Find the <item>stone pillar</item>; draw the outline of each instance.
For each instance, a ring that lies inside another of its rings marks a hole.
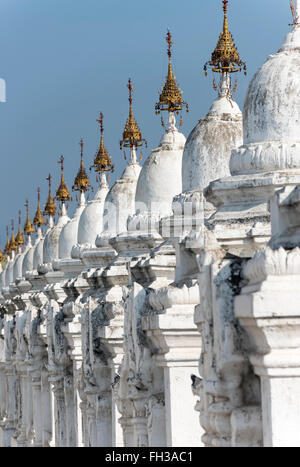
[[[54,399],[54,410],[55,432],[55,447],[67,447],[67,436],[66,413],[66,408],[64,386],[64,381],[63,377],[51,377],[50,380],[52,384],[52,388]]]
[[[67,447],[76,447],[77,443],[77,432],[76,427],[77,415],[76,392],[75,392],[73,375],[69,375],[64,378],[64,393],[65,399],[66,421],[66,427],[67,431],[66,435],[67,441]]]
[[[135,388],[135,393],[133,396],[134,416],[132,420],[134,427],[134,446],[141,447],[148,447],[148,429],[147,406],[146,408],[148,395],[147,391],[139,390],[138,393]]]
[[[5,366],[4,362],[1,362],[0,365],[0,447],[3,447],[2,437],[2,433],[3,427],[5,423],[6,413],[6,381],[5,370]]]
[[[75,381],[74,385],[76,409],[76,415],[77,437],[77,447],[85,447],[85,427],[84,429],[85,406],[84,402],[81,402],[81,388],[80,390],[81,385],[82,363],[82,359],[78,358],[73,361],[74,375],[74,381]]]
[[[67,340],[70,349],[69,354],[72,360],[73,373],[72,377],[69,377],[69,385],[72,385],[72,390],[69,395],[68,400],[69,409],[68,409],[68,424],[71,430],[70,422],[72,425],[73,434],[70,439],[70,440],[76,447],[84,447],[83,418],[81,411],[80,394],[82,395],[81,384],[82,386],[82,361],[83,357],[82,346],[81,325],[79,316],[79,311],[73,303],[68,303],[63,310],[65,314],[65,308],[68,306],[71,311],[70,315],[65,319],[65,323],[62,327],[62,330]]]
[[[43,417],[42,394],[42,388],[41,373],[40,368],[32,372],[32,384],[33,406],[33,415],[34,437],[34,447],[43,447]]]
[[[48,372],[44,367],[41,372],[41,396],[42,418],[42,439],[43,447],[49,447],[53,440],[54,436],[54,425],[52,422],[53,415],[52,404],[52,400],[53,396],[51,391]]]
[[[7,398],[6,402],[7,412],[7,417],[2,432],[2,439],[3,447],[11,447],[11,438],[15,432],[17,421],[17,377],[14,368],[12,364],[7,364],[5,369],[7,388],[6,392]]]
[[[166,446],[174,447],[181,446],[201,446],[198,417],[193,410],[194,400],[190,387],[191,383],[191,375],[197,371],[198,361],[201,345],[201,338],[193,321],[193,309],[188,305],[176,305],[164,310],[164,314],[154,314],[143,318],[143,328],[152,342],[159,351],[154,358],[157,366],[163,369],[165,408]]]
[[[26,365],[27,368],[25,382],[24,380],[25,386],[25,392],[26,396],[25,407],[25,414],[26,434],[26,441],[28,446],[32,445],[33,435],[33,398],[32,383],[31,376],[28,372],[28,365]]]
[[[300,292],[300,253],[298,248],[288,251],[281,248],[275,251],[268,248],[264,251],[257,253],[254,257],[245,267],[244,274],[249,281],[235,301],[235,312],[241,324],[246,330],[251,340],[252,350],[250,359],[256,374],[260,377],[263,421],[263,442],[265,447],[300,447],[300,410],[298,402],[300,391],[300,314],[299,310]]]
[[[98,447],[112,447],[112,415],[111,411],[112,405],[112,401],[111,392],[106,392],[102,392],[98,397],[97,414],[96,418],[97,422],[97,429],[99,442]]]
[[[122,429],[123,435],[123,441],[124,447],[136,447],[134,434],[133,411],[133,402],[129,400],[125,400],[121,402],[122,408],[120,411],[122,412],[122,416],[119,420],[120,425]]]

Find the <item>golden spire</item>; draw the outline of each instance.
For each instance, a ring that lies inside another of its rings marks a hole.
[[[296,26],[300,24],[299,21],[299,16],[295,8],[293,0],[290,0],[291,11],[292,13],[293,19],[293,23],[289,25],[292,26]],[[298,5],[296,3],[296,9]]]
[[[4,255],[1,250],[0,248],[0,263],[2,263],[4,259]]]
[[[20,247],[24,245],[24,239],[21,226],[21,211],[19,211],[19,226],[17,235],[15,240],[19,248]]]
[[[10,243],[10,252],[12,252],[16,250],[17,250],[18,247],[15,240],[14,231],[14,222],[15,221],[11,220],[11,225],[12,233]]]
[[[8,226],[6,227],[7,239],[6,244],[4,249],[4,253],[8,255],[10,252],[10,243],[9,234],[9,230]]]
[[[70,193],[64,179],[64,156],[61,156],[58,162],[61,166],[61,179],[60,184],[56,193],[56,199],[62,202],[63,203],[70,200]]]
[[[112,164],[110,156],[107,151],[104,145],[103,133],[104,131],[103,121],[104,117],[102,113],[100,113],[100,118],[96,121],[99,123],[100,127],[100,146],[98,151],[95,157],[93,166],[96,172],[99,174],[103,172],[109,172],[113,173],[114,169],[114,165]]]
[[[172,55],[171,49],[173,44],[171,34],[169,30],[167,33],[166,40],[168,44],[168,51],[167,53],[169,58],[168,73],[165,84],[160,95],[159,101],[155,107],[156,114],[158,114],[162,111],[175,112],[179,112],[185,106],[188,113],[188,104],[183,101],[181,89],[177,86],[176,79],[173,72],[171,59]]]
[[[46,223],[45,222],[44,218],[43,218],[40,206],[40,188],[37,189],[38,197],[38,203],[37,210],[35,214],[34,221],[33,219],[33,224],[38,227],[42,227],[41,226]]]
[[[28,198],[25,203],[26,211],[27,211],[27,215],[26,222],[24,226],[24,233],[27,235],[32,235],[30,234],[34,233],[34,228],[30,220],[29,215],[29,203]]]
[[[90,182],[85,170],[83,162],[83,146],[84,144],[82,138],[80,142],[81,150],[81,159],[80,168],[74,182],[72,189],[74,191],[86,192],[90,187]]]
[[[55,202],[52,197],[51,192],[51,183],[52,177],[50,173],[49,175],[46,179],[49,183],[49,193],[47,202],[44,209],[44,215],[51,216],[55,216],[56,212],[56,206]]]
[[[242,61],[240,59],[238,51],[235,45],[233,37],[229,30],[227,16],[228,0],[223,0],[224,21],[223,26],[223,30],[220,36],[216,47],[213,53],[212,52],[211,60],[207,62],[204,66],[205,75],[207,75],[207,65],[212,66],[212,71],[216,73],[232,73],[241,71],[243,67],[245,73],[246,75],[246,64]]]
[[[120,142],[120,150],[124,147],[128,147],[132,148],[134,147],[143,146],[143,141],[147,147],[147,142],[143,139],[141,131],[133,115],[132,104],[132,91],[135,89],[131,82],[130,78],[127,86],[129,90],[129,116],[127,120],[123,134],[123,138]]]

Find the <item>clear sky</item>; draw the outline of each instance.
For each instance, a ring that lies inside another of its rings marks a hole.
[[[220,0],[0,0],[0,78],[5,79],[7,87],[7,103],[0,103],[1,200],[0,241],[2,249],[5,242],[5,227],[13,216],[17,223],[18,209],[24,210],[25,199],[29,197],[32,215],[36,207],[36,189],[40,185],[43,206],[47,196],[47,183],[45,179],[50,171],[53,175],[55,189],[59,181],[59,168],[57,161],[62,153],[65,157],[65,176],[70,189],[79,166],[80,154],[79,142],[81,137],[85,140],[85,166],[91,167],[99,140],[99,131],[96,120],[100,111],[104,112],[105,142],[116,168],[110,182],[120,177],[125,163],[119,144],[128,113],[127,79],[131,77],[135,86],[134,99],[134,112],[144,136],[149,142],[148,150],[142,152],[144,162],[150,149],[157,146],[162,130],[159,116],[154,115],[154,106],[167,72],[167,61],[165,37],[168,28],[172,31],[174,43],[173,60],[177,80],[190,107],[190,113],[184,116],[183,132],[187,136],[199,119],[205,116],[215,96],[211,75],[204,77],[203,65],[210,57],[222,28],[223,15]],[[268,55],[278,50],[291,21],[289,0],[229,0],[229,24],[241,57],[247,62],[248,76],[239,76],[239,86],[235,98],[242,108],[249,80]],[[90,172],[92,183],[96,185],[94,172]]]

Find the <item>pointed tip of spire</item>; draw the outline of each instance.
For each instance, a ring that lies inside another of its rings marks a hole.
[[[127,88],[128,86],[129,94],[129,103],[131,107],[132,105],[132,95],[134,88],[133,84],[132,86],[132,81],[130,77],[128,80]]]
[[[290,0],[290,6],[292,14],[293,19],[293,23],[292,23],[289,25],[294,27],[298,26],[300,23],[300,16],[299,18],[300,12],[300,1],[298,0],[296,0],[295,5],[293,0]]]
[[[168,44],[168,49],[167,53],[170,61],[171,61],[172,52],[172,48],[173,44],[174,44],[172,40],[172,36],[170,31],[168,27],[167,30],[166,40]]]
[[[99,119],[97,119],[98,124],[99,122],[100,128],[100,132],[102,136],[104,131],[104,126],[103,122],[104,120],[104,116],[102,112],[100,112]]]

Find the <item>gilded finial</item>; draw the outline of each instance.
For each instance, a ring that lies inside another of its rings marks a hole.
[[[16,251],[18,247],[16,241],[15,242],[14,229],[14,222],[15,221],[11,220],[11,227],[12,231],[10,245],[10,252]]]
[[[124,147],[136,148],[143,145],[144,142],[147,147],[147,143],[145,139],[143,139],[141,131],[133,115],[132,103],[133,99],[132,100],[132,95],[134,88],[132,84],[130,77],[127,85],[129,92],[129,116],[126,123],[123,133],[123,138],[120,142],[120,147],[121,151]]]
[[[27,215],[26,222],[24,226],[24,233],[27,235],[32,235],[30,234],[34,233],[34,228],[30,220],[29,215],[29,203],[28,198],[25,203],[26,211],[27,211]]]
[[[90,181],[86,173],[83,162],[83,145],[84,147],[83,139],[81,139],[79,145],[80,143],[81,151],[81,157],[80,168],[74,182],[72,189],[74,191],[86,192],[90,187]]]
[[[247,70],[245,62],[240,59],[238,51],[235,45],[233,37],[229,30],[228,23],[227,13],[228,7],[228,0],[222,0],[223,4],[224,19],[223,26],[223,30],[219,38],[217,45],[213,53],[212,52],[211,60],[207,62],[204,66],[205,75],[207,75],[207,66],[209,65],[214,73],[231,73],[240,72],[243,67],[245,75]]]
[[[97,119],[97,123],[99,123],[100,127],[100,146],[98,151],[95,157],[93,166],[91,168],[93,167],[98,174],[105,172],[109,172],[113,173],[114,169],[114,165],[112,164],[110,156],[106,149],[104,144],[104,140],[103,136],[104,128],[103,122],[104,118],[103,113],[100,113],[99,119]]]
[[[37,208],[33,222],[33,224],[37,227],[41,227],[44,223],[45,225],[45,221],[42,214],[40,206],[40,188],[37,189],[38,197],[38,204]]]
[[[60,184],[57,190],[56,195],[56,199],[62,202],[63,203],[70,200],[70,193],[68,188],[65,182],[64,177],[64,156],[61,156],[58,162],[58,163],[61,167],[61,179]]]
[[[56,205],[54,200],[53,200],[51,192],[52,178],[51,174],[49,174],[49,176],[45,179],[48,181],[49,185],[49,192],[48,199],[45,206],[44,211],[44,215],[51,216],[55,216],[56,212]]]
[[[20,247],[24,245],[24,239],[21,226],[21,211],[19,211],[19,226],[17,235],[15,241],[16,239],[16,244]]]
[[[290,24],[290,26],[296,26],[300,24],[299,19],[298,13],[297,12],[295,8],[293,0],[290,0],[290,5],[293,18],[293,23]]]
[[[9,231],[9,227],[7,225],[6,230],[7,237],[6,244],[4,249],[4,253],[7,255],[11,252],[10,247]]]
[[[167,54],[169,58],[168,73],[165,84],[160,94],[159,101],[155,106],[155,113],[158,114],[162,111],[175,112],[179,112],[185,105],[187,113],[189,111],[188,104],[183,101],[182,95],[182,91],[179,87],[176,82],[176,77],[174,76],[171,59],[172,55],[172,47],[173,43],[171,34],[169,29],[167,33],[166,40],[168,45]]]

